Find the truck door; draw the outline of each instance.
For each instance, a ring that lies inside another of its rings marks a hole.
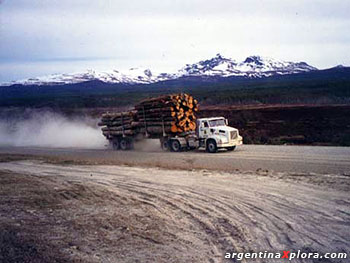
[[[208,134],[209,129],[209,125],[207,121],[201,121],[201,124],[199,130],[199,137],[202,138],[207,138],[209,133]]]

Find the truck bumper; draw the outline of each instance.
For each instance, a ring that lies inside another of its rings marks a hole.
[[[238,146],[243,144],[243,138],[241,137],[236,140],[232,140],[227,143],[225,143],[217,144],[217,147],[220,148],[224,148],[229,147]]]

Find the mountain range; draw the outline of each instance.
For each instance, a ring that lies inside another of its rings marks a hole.
[[[111,70],[107,71],[102,71],[88,70],[84,72],[63,74],[57,74],[10,82],[1,84],[3,86],[9,86],[17,84],[22,85],[52,85],[75,84],[84,82],[99,81],[111,84],[149,84],[166,81],[192,77],[199,78],[232,78],[237,77],[247,79],[256,79],[277,76],[294,74],[318,71],[318,69],[304,62],[287,62],[259,56],[250,56],[240,62],[233,59],[227,58],[217,53],[215,57],[192,64],[187,64],[182,68],[176,72],[172,73],[155,73],[149,69],[136,68],[132,68],[126,71]]]

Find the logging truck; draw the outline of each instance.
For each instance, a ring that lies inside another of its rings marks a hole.
[[[103,115],[99,126],[106,126],[102,128],[103,135],[109,140],[114,150],[125,150],[132,149],[135,141],[141,140],[146,138],[159,139],[161,148],[167,151],[178,152],[183,150],[200,149],[204,149],[210,153],[214,153],[221,149],[225,149],[232,152],[237,146],[242,144],[242,139],[237,129],[228,126],[228,120],[222,117],[201,118],[197,119],[195,114],[198,110],[198,102],[191,96],[187,94],[173,94],[144,100],[137,104],[134,109],[128,112],[112,113],[107,113]]]
[[[133,135],[123,134],[122,133],[109,139],[112,148],[116,150],[128,150],[133,148],[134,142],[147,138],[151,138],[154,139],[159,137],[161,148],[165,151],[179,152],[184,150],[203,149],[210,153],[214,153],[221,149],[225,149],[232,152],[238,145],[242,145],[242,138],[239,134],[239,131],[235,128],[228,126],[228,121],[223,117],[212,117],[210,118],[205,118],[197,119],[196,124],[197,127],[195,131],[179,133],[180,134],[168,134],[163,130],[162,136],[156,136],[146,132]]]

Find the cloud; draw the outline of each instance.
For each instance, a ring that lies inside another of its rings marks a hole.
[[[214,1],[208,0],[150,0],[146,1],[132,0],[107,0],[103,1],[87,0],[38,0],[34,1],[30,0],[5,0],[7,10],[22,10],[31,12],[39,10],[45,13],[59,13],[63,15],[67,13],[93,15],[104,15],[117,16],[121,15],[134,16],[156,16],[160,15],[171,16],[220,16],[227,15],[232,16],[236,15],[253,16],[276,16],[280,17],[297,15],[311,17],[327,19],[332,18],[348,18],[348,12],[350,5],[349,1],[337,0],[316,0],[312,1],[302,0],[297,1],[293,0],[286,0],[282,1],[278,0],[218,0]]]
[[[313,1],[237,0],[219,0],[215,1],[201,0],[157,0],[141,1],[131,0],[127,1],[55,0],[48,1],[10,0],[3,3],[0,10],[1,24],[0,59],[8,61],[21,60],[25,61],[73,58],[95,58],[110,58],[117,61],[116,66],[122,66],[133,60],[138,64],[171,64],[188,63],[211,56],[219,52],[238,59],[248,55],[257,54],[288,60],[305,60],[318,67],[332,66],[342,61],[350,43],[350,22],[347,11],[350,7],[350,2],[337,0],[332,1],[320,0]],[[324,53],[331,48],[339,48],[330,53]],[[0,78],[4,78],[6,72],[2,72]],[[345,62],[350,64],[349,57]],[[85,63],[81,62],[81,68]]]

